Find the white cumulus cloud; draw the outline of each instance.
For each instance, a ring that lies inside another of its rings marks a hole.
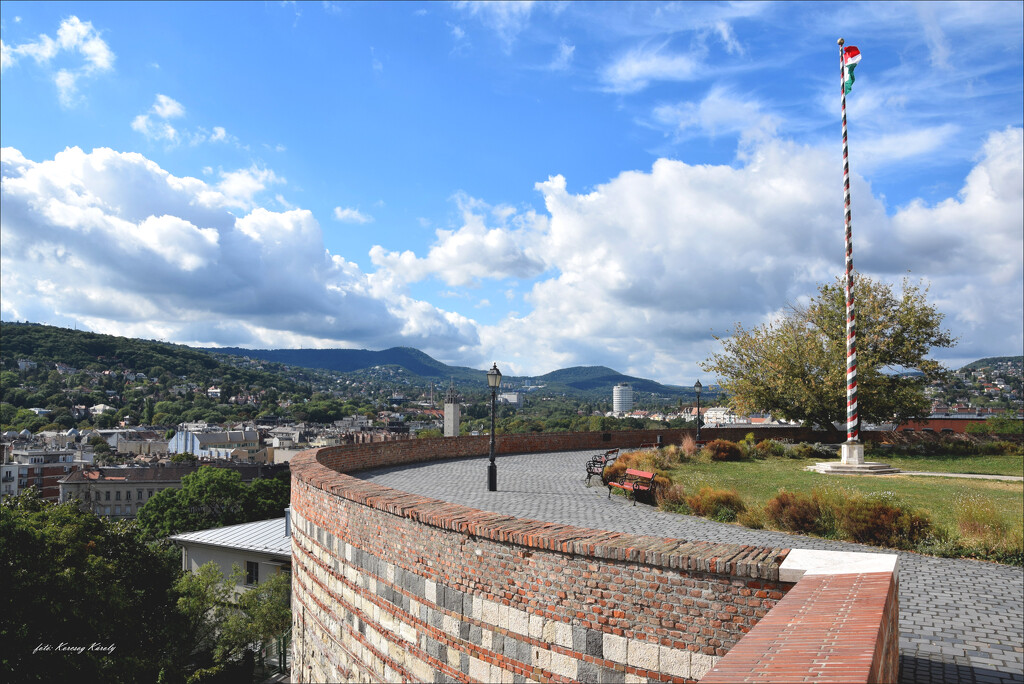
[[[335,219],[342,222],[364,224],[372,222],[374,220],[372,216],[365,214],[354,208],[344,208],[339,206],[334,208],[333,213]]]
[[[37,39],[15,45],[4,43],[0,46],[0,68],[6,70],[12,67],[23,57],[31,58],[38,65],[49,68],[63,53],[67,54],[66,65],[58,68],[51,76],[57,88],[59,101],[65,107],[72,107],[78,99],[80,79],[111,70],[116,57],[91,22],[81,20],[75,15],[60,22],[56,40],[45,34],[40,34]]]
[[[88,152],[70,147],[49,160],[34,162],[12,147],[1,151],[0,231],[4,317],[80,325],[104,332],[195,343],[253,346],[355,346],[382,348],[402,343],[441,354],[478,345],[475,324],[460,315],[440,309],[372,280],[353,263],[326,250],[319,224],[309,210],[274,211],[250,204],[259,188],[277,180],[272,171],[255,167],[222,173],[216,186],[195,178],[173,176],[142,155],[101,148]],[[247,204],[246,214],[236,217],[222,207]]]

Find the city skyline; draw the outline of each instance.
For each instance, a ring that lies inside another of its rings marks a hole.
[[[2,317],[204,346],[418,348],[447,363],[485,368],[496,360],[505,374],[526,376],[577,365],[606,365],[623,373],[684,386],[705,375],[698,367],[737,322],[749,327],[765,322],[843,271],[843,208],[837,37],[864,54],[848,101],[854,264],[861,273],[892,282],[923,278],[960,345],[935,356],[953,367],[982,357],[1019,354],[1024,345],[1024,117],[1023,4],[839,4],[343,3],[119,4],[5,2],[2,7]]]

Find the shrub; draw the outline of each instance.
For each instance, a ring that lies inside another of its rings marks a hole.
[[[738,514],[745,511],[746,507],[736,491],[717,490],[710,487],[702,487],[698,494],[686,497],[686,502],[695,515],[707,517],[720,522],[731,522],[736,520]]]
[[[765,506],[765,514],[772,523],[782,530],[805,533],[819,531],[819,521],[821,510],[818,501],[814,498],[803,494],[781,491],[777,496],[769,500]]]
[[[762,529],[766,527],[768,520],[765,509],[761,508],[752,508],[738,514],[737,518],[737,522],[746,527],[753,529]]]
[[[841,528],[846,538],[858,542],[902,549],[910,549],[927,539],[931,532],[932,526],[927,514],[907,508],[895,499],[890,492],[883,493],[854,498],[847,501],[841,512],[840,519]]]
[[[658,503],[660,508],[667,511],[685,514],[689,514],[692,512],[686,501],[686,495],[685,488],[680,484],[672,484],[669,486],[658,489]]]
[[[682,439],[681,449],[683,454],[688,458],[692,458],[697,454],[698,450],[695,439],[691,435],[687,435]]]
[[[788,448],[786,454],[789,458],[798,459],[835,459],[837,456],[837,451],[834,447],[825,445],[818,443],[813,444],[807,443],[799,443]]]
[[[718,439],[707,444],[704,448],[708,453],[712,461],[738,461],[742,460],[742,452],[737,444],[727,440]]]
[[[787,450],[785,446],[779,442],[769,439],[765,439],[755,445],[754,452],[757,458],[781,458],[787,456]]]

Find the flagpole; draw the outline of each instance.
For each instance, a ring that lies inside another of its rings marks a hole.
[[[844,210],[845,241],[845,282],[847,350],[846,370],[847,386],[847,440],[843,447],[843,462],[863,462],[863,452],[859,445],[859,417],[857,403],[856,321],[854,295],[854,276],[852,254],[851,203],[850,184],[846,106],[846,66],[843,46],[845,39],[839,38],[837,42],[839,47],[841,70],[841,96],[843,159]]]

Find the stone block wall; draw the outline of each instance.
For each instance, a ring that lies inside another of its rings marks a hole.
[[[788,550],[637,536],[513,518],[397,491],[350,477],[323,464],[333,460],[337,467],[346,446],[302,453],[292,461],[293,609],[293,680],[301,682],[342,681],[522,681],[685,682],[699,679],[784,596],[791,583],[779,581],[779,567]]]
[[[790,561],[805,552],[632,535],[514,518],[402,492],[351,477],[346,472],[377,466],[487,454],[487,436],[331,447],[303,452],[292,460],[293,610],[293,680],[297,682],[349,681],[640,682],[691,682],[709,676],[732,682],[736,669],[718,670],[746,656],[746,673],[761,671],[773,644],[757,640],[792,622],[789,610],[806,618],[856,603],[842,623],[850,636],[847,656],[869,667],[858,681],[891,681],[898,670],[896,576],[845,561],[842,566],[862,570],[857,579],[823,579]],[[654,441],[651,430],[628,433],[503,436],[498,444],[503,453],[635,446]],[[835,665],[832,632],[808,632],[822,646],[821,659]],[[864,598],[877,595],[883,576],[892,578],[884,599],[865,610]],[[782,642],[791,645],[805,643],[806,633]],[[802,664],[805,673],[814,672],[817,661]],[[771,662],[792,664],[789,655]],[[848,554],[884,559],[879,554]]]

